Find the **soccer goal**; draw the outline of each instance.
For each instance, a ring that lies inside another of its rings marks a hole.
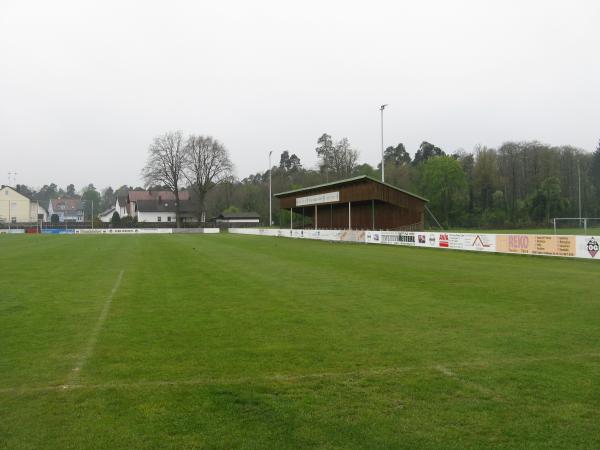
[[[600,235],[600,218],[585,218],[554,218],[552,219],[554,234],[558,234],[565,233],[569,234]]]

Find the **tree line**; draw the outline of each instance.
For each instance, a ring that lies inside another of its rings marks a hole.
[[[600,146],[592,153],[570,146],[552,146],[535,141],[525,142],[506,142],[496,149],[478,145],[472,152],[460,151],[448,152],[429,142],[423,141],[412,157],[401,142],[384,150],[385,182],[428,198],[430,210],[445,227],[502,227],[547,226],[553,217],[579,217],[579,197],[583,217],[600,217]],[[145,188],[171,190],[180,206],[179,193],[184,190],[190,191],[199,223],[224,211],[257,211],[266,225],[269,215],[269,169],[241,178],[233,177],[233,164],[225,146],[211,136],[195,135],[184,136],[179,130],[155,137],[149,148],[147,161],[142,170]],[[326,133],[317,138],[314,150],[319,162],[315,167],[304,167],[299,156],[285,149],[280,153],[279,162],[270,169],[274,193],[365,174],[380,180],[381,163],[376,166],[359,162],[360,153],[347,138],[335,139]],[[72,184],[63,189],[52,183],[36,191],[24,185],[17,186],[24,193],[43,202],[60,196],[85,199],[86,216],[91,216],[90,206],[93,199],[97,213],[114,205],[117,196],[142,187],[121,186],[116,189],[108,187],[99,191],[91,183],[78,192]],[[274,201],[274,223],[283,226],[289,223],[289,211],[279,211]]]
[[[429,199],[429,208],[444,227],[507,227],[548,226],[553,217],[579,217],[579,195],[581,191],[582,217],[600,217],[600,146],[592,153],[570,146],[551,146],[536,141],[526,142],[506,142],[496,149],[478,145],[472,152],[460,151],[448,152],[424,140],[412,157],[401,142],[384,150],[385,182]],[[342,179],[350,176],[367,175],[379,180],[381,176],[381,163],[376,166],[358,162],[358,153],[345,138],[337,141],[325,134],[318,139],[315,149],[319,162],[316,168],[304,168],[297,156],[286,151],[281,153],[280,163],[272,168],[273,193]],[[269,170],[217,186],[208,200],[211,210],[217,210],[229,207],[255,211],[268,218],[268,186]],[[276,224],[289,225],[289,211],[278,211],[275,217]],[[431,217],[425,219],[432,222]]]

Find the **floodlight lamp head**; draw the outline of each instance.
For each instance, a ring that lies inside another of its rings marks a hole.
[[[382,106],[381,104],[380,110],[383,111],[388,104],[383,104]]]

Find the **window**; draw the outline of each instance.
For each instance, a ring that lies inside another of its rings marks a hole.
[[[171,222],[171,216],[168,216],[167,219],[168,222]]]
[[[157,222],[161,222],[162,221],[162,217],[160,216],[157,217]]]
[[[16,217],[12,217],[11,220],[12,223],[15,224],[17,223],[17,219]]]

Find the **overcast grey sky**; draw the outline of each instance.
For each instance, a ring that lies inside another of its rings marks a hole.
[[[460,148],[470,151],[477,144],[496,147],[506,140],[540,140],[553,145],[571,144],[592,152],[600,137],[600,0],[532,1],[280,1],[54,1],[0,0],[0,181],[7,183],[7,171],[18,171],[17,182],[35,186],[50,182],[80,186],[92,182],[98,187],[141,184],[140,173],[151,138],[169,130],[212,135],[227,144],[239,177],[267,169],[268,150],[296,152],[306,167],[316,164],[315,140],[325,131],[337,138],[348,137],[365,162],[377,165],[380,149],[378,105],[388,102],[385,118],[385,145],[403,142],[412,154],[425,139],[450,152]]]

